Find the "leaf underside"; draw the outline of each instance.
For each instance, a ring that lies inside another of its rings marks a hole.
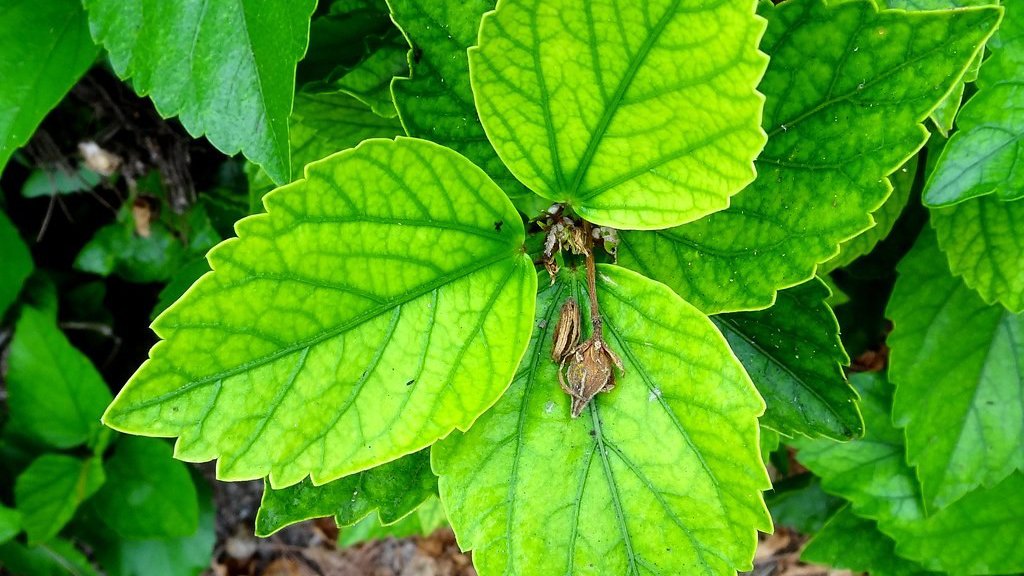
[[[480,118],[492,145],[511,172],[531,190],[552,201],[565,202],[590,222],[627,229],[655,229],[682,224],[728,206],[729,198],[754,178],[752,161],[765,143],[760,124],[763,98],[754,90],[767,62],[757,48],[765,23],[754,14],[755,2],[714,2],[677,0],[592,2],[581,0],[528,0],[499,3],[497,10],[483,17],[479,45],[469,51],[470,77]]]
[[[759,453],[757,417],[764,405],[723,338],[706,318],[663,286],[616,266],[598,266],[598,291],[607,342],[621,356],[625,369],[612,392],[599,395],[578,419],[571,419],[569,398],[559,387],[555,363],[550,360],[552,331],[563,303],[571,297],[581,304],[584,319],[588,314],[581,272],[565,272],[559,282],[540,293],[532,345],[508,393],[465,434],[454,434],[431,448],[441,496],[462,549],[474,550],[474,563],[482,574],[731,574],[750,567],[758,529],[770,531],[770,522],[759,491],[770,486]]]
[[[924,12],[878,11],[872,2],[856,1],[826,4],[821,0],[792,0],[776,6],[760,4],[770,23],[761,47],[772,59],[759,89],[766,95],[764,125],[770,140],[756,162],[757,180],[731,200],[731,207],[696,222],[653,234],[621,233],[620,263],[665,283],[706,314],[767,308],[774,300],[776,291],[811,279],[817,265],[836,255],[839,244],[872,226],[871,213],[879,208],[892,190],[886,177],[924,145],[928,134],[921,122],[960,78],[1001,17],[998,7]]]
[[[484,173],[454,152],[423,140],[400,138],[395,141],[376,139],[307,167],[307,178],[273,192],[263,199],[269,213],[246,218],[235,225],[240,237],[220,244],[208,256],[213,269],[152,324],[163,339],[103,416],[106,424],[128,433],[178,437],[175,456],[192,462],[218,458],[218,477],[231,480],[269,476],[272,487],[290,486],[308,475],[319,485],[422,449],[457,428],[465,429],[505,391],[527,343],[536,282],[532,264],[523,252],[524,230],[516,210]]]

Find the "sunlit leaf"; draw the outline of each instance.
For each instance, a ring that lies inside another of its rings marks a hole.
[[[532,263],[523,252],[524,227],[512,205],[485,174],[456,153],[426,141],[400,137],[397,141],[373,140],[307,167],[307,178],[270,193],[264,200],[268,212],[238,222],[238,239],[228,240],[209,253],[212,270],[154,322],[154,331],[163,339],[105,413],[105,423],[125,432],[158,436],[178,436],[175,456],[192,462],[218,458],[218,476],[227,480],[267,477],[277,489],[309,477],[319,485],[422,449],[457,428],[466,430],[506,389],[527,344],[536,280]]]

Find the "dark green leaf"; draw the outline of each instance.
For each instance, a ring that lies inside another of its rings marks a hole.
[[[784,526],[806,534],[812,534],[818,532],[829,518],[843,505],[843,500],[829,494],[822,490],[819,480],[811,475],[806,473],[800,476],[790,478],[774,483],[772,491],[766,493],[765,499],[774,523],[778,526]]]
[[[15,576],[99,576],[99,572],[92,566],[86,556],[69,542],[62,540],[54,540],[30,548],[18,542],[9,542],[0,546],[0,566]]]
[[[206,135],[212,144],[229,155],[241,150],[248,158],[265,168],[278,184],[290,180],[288,121],[294,91],[296,63],[307,49],[309,22],[316,0],[241,0],[234,2],[194,2],[190,0],[143,0],[127,3],[118,0],[84,0],[93,37],[107,49],[114,69],[123,79],[129,79],[138,94],[151,96],[162,116],[178,116],[191,135]]]
[[[112,397],[104,381],[88,359],[70,344],[58,327],[53,316],[30,307],[25,307],[17,324],[10,350],[7,379],[8,403],[11,413],[11,426],[23,433],[58,448],[68,448],[88,442],[100,429],[99,419]]]
[[[372,515],[375,523],[392,524],[406,516],[437,491],[437,479],[431,471],[428,451],[420,451],[363,472],[316,487],[308,478],[293,486],[276,490],[267,481],[256,521],[256,534],[265,537],[291,524],[317,517],[334,516],[338,526],[348,526]]]
[[[807,562],[822,564],[837,568],[843,568],[858,572],[868,572],[873,576],[924,576],[937,574],[926,570],[916,563],[898,556],[895,550],[895,542],[879,530],[875,522],[857,516],[847,504],[833,516],[824,527],[807,545],[801,555],[801,559]]]
[[[14,509],[8,508],[0,503],[0,544],[5,543],[21,532],[22,522],[22,518],[21,513]]]
[[[22,515],[22,526],[27,535],[29,545],[50,541],[70,521],[80,504],[99,490],[105,480],[104,470],[99,457],[82,460],[69,456],[54,454],[46,454],[34,460],[30,466],[17,477],[14,489],[16,507]]]
[[[17,229],[2,210],[0,210],[0,251],[3,255],[3,266],[0,266],[0,320],[17,298],[22,286],[33,270],[33,264],[32,257]]]
[[[84,11],[78,0],[48,0],[44,2],[29,0],[6,0],[2,7],[2,33],[0,37],[0,83],[0,173],[15,150],[27,142],[45,116],[64,96],[92,64],[99,50],[90,38]]]
[[[94,505],[107,525],[123,539],[144,539],[186,537],[194,533],[198,524],[198,507],[196,491],[186,466],[172,457],[171,447],[164,440],[128,436],[120,438],[111,457],[106,463],[108,481],[94,498]]]

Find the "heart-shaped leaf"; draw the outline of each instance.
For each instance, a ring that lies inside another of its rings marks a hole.
[[[766,96],[764,124],[770,140],[757,161],[758,180],[733,199],[730,208],[691,224],[653,234],[621,233],[620,263],[663,282],[706,313],[759,309],[773,304],[776,291],[811,279],[817,265],[837,255],[839,244],[872,226],[871,213],[879,208],[892,190],[886,177],[924,145],[929,134],[921,123],[961,77],[1000,20],[1000,8],[974,8],[927,12],[879,11],[870,0],[826,3],[822,0],[791,0],[776,6],[764,1],[761,7],[770,24],[761,47],[772,57],[760,89]]]
[[[569,397],[559,388],[558,367],[551,359],[552,334],[564,302],[574,298],[588,318],[584,281],[576,272],[565,272],[559,282],[540,293],[532,345],[510,389],[466,434],[455,434],[432,447],[434,469],[440,474],[439,490],[462,549],[474,550],[474,563],[481,574],[725,574],[750,568],[758,530],[771,530],[760,492],[770,486],[759,453],[757,417],[765,405],[712,322],[665,287],[617,266],[598,267],[598,294],[608,345],[620,355],[625,368],[611,393],[599,395],[578,419],[571,419]]]
[[[760,121],[764,99],[754,90],[767,62],[757,48],[765,23],[754,14],[754,2],[684,2],[680,0],[598,3],[582,0],[527,0],[502,3],[481,22],[479,46],[470,50],[470,76],[480,118],[492,145],[513,174],[535,193],[554,201],[565,202],[588,221],[619,228],[654,229],[683,224],[728,206],[730,197],[755,178],[752,162],[765,143]]]
[[[307,166],[307,178],[270,193],[263,200],[269,212],[239,221],[238,237],[216,247],[208,256],[213,269],[152,324],[163,339],[108,409],[103,421],[120,431],[157,436],[179,436],[175,456],[195,462],[219,457],[218,476],[231,480],[269,476],[272,487],[290,486],[310,474],[314,483],[325,483],[422,449],[457,428],[466,429],[504,392],[526,347],[537,279],[525,251],[523,222],[505,196],[483,172],[457,153],[425,141],[400,137],[397,141],[374,140]]]

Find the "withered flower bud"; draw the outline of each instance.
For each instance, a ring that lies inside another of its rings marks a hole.
[[[553,342],[551,354],[552,358],[555,362],[561,362],[578,345],[581,333],[581,315],[578,303],[574,299],[569,299],[563,304],[558,321],[553,332]]]
[[[579,417],[585,407],[598,393],[611,391],[615,384],[615,369],[624,370],[621,360],[607,345],[601,337],[595,336],[574,349],[569,355],[564,379],[560,369],[559,374],[560,383],[564,391],[572,397],[571,414],[573,418]]]

